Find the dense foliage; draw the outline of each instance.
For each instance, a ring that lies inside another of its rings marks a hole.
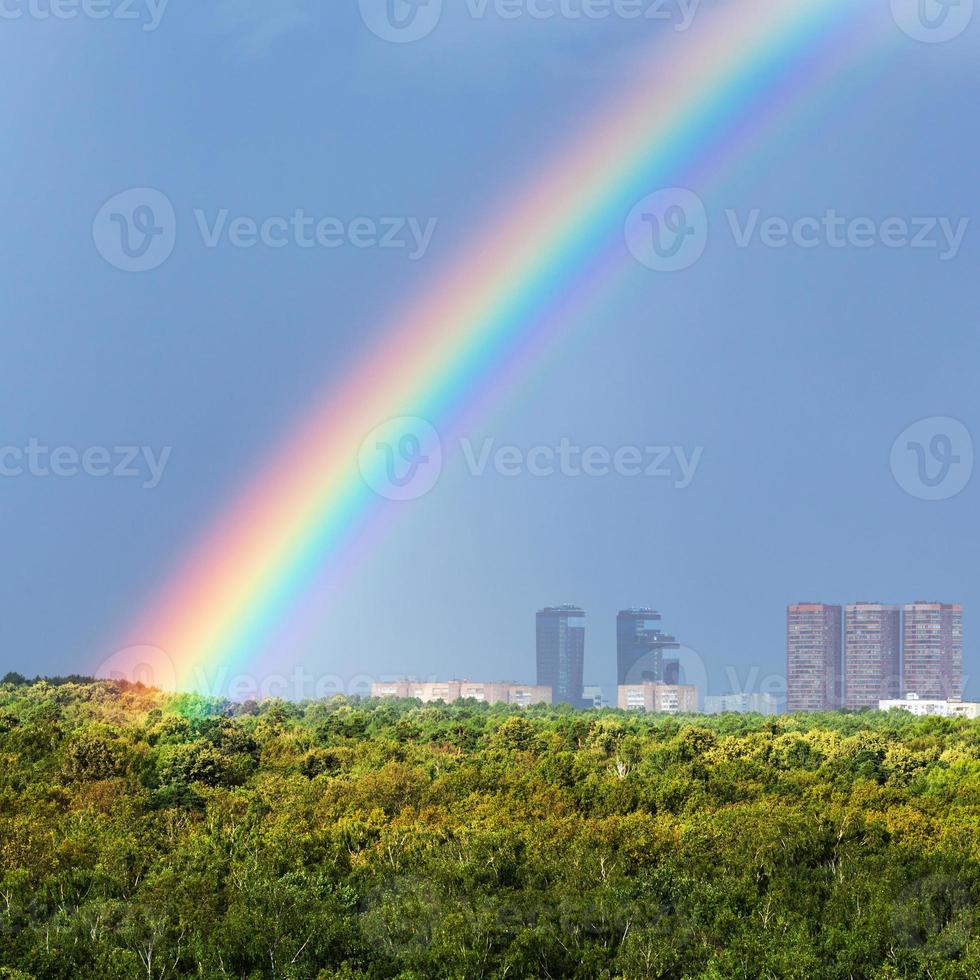
[[[346,700],[236,704],[105,683],[27,683],[12,677],[0,696],[0,978],[351,978],[603,977],[744,978],[980,978],[977,900],[980,895],[980,723],[916,718],[898,712],[785,717],[732,716],[675,718],[606,712]]]

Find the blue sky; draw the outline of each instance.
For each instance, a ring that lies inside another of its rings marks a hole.
[[[476,19],[453,7],[430,36],[411,44],[389,44],[367,29],[355,3],[170,2],[153,32],[128,19],[1,20],[0,267],[0,446],[173,447],[161,480],[21,475],[1,477],[0,667],[34,674],[89,669],[110,652],[120,630],[311,401],[382,334],[390,312],[429,283],[563,142],[630,81],[631,54],[671,22]],[[575,319],[545,360],[470,432],[474,445],[680,446],[701,460],[687,488],[665,478],[471,475],[457,452],[433,492],[413,504],[328,607],[319,630],[289,655],[313,674],[460,674],[533,680],[534,610],[571,601],[588,609],[586,679],[614,682],[616,610],[635,604],[661,609],[665,626],[704,660],[711,691],[727,692],[731,676],[776,676],[784,670],[784,608],[788,601],[937,598],[966,604],[966,674],[977,672],[977,479],[948,500],[925,500],[889,465],[893,442],[919,419],[958,419],[974,439],[980,422],[978,304],[980,136],[973,122],[980,99],[980,17],[955,39],[935,45],[897,36],[884,61],[854,68],[839,98],[793,116],[709,198],[706,254],[693,267],[665,276],[635,264],[623,288]],[[206,248],[191,215],[267,218],[300,209],[316,217],[401,216],[438,221],[426,253],[413,262],[405,248]],[[970,219],[953,257],[936,248],[737,246],[732,221],[824,217],[830,209],[849,219]],[[174,253],[157,269],[136,275],[113,268],[93,245],[92,220],[106,200],[134,186],[160,189],[179,215]],[[690,30],[721,4],[705,2]]]

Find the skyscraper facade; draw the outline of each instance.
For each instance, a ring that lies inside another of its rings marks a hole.
[[[664,651],[676,649],[680,646],[674,637],[659,630],[661,615],[651,608],[635,608],[618,612],[617,620],[617,664],[618,684],[640,684],[644,681],[664,682],[665,678]],[[671,670],[673,683],[678,683],[679,677],[675,671]]]
[[[552,688],[554,704],[568,703],[576,707],[583,706],[585,627],[585,611],[571,604],[543,609],[537,613],[536,630],[537,684]]]
[[[814,711],[833,710],[842,706],[842,610],[840,606],[817,603],[798,603],[787,608],[787,710],[792,711]]]
[[[903,673],[902,694],[913,693],[922,698],[960,698],[962,694],[962,605],[936,602],[916,602],[903,606]]]
[[[877,707],[879,700],[899,697],[901,684],[900,665],[900,612],[897,606],[860,602],[846,606],[845,614],[845,686],[844,707],[854,709]]]

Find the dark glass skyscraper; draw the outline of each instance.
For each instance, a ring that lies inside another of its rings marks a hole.
[[[680,645],[674,637],[661,631],[658,626],[661,620],[660,612],[647,608],[638,608],[620,611],[617,617],[617,669],[619,685],[641,683],[645,680],[665,682],[664,651],[679,649]],[[674,661],[671,671],[674,683],[678,683],[677,667]]]
[[[585,621],[585,611],[578,607],[567,605],[542,609],[538,612],[536,622],[537,684],[552,687],[552,704],[568,703],[576,707],[583,707],[583,688]]]

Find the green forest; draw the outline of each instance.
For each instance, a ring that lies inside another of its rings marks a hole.
[[[238,703],[79,678],[31,682],[9,675],[0,692],[0,978],[421,978],[798,978],[807,980],[980,978],[980,723],[877,712],[769,717],[738,715],[673,717],[619,712],[334,698],[329,701]]]

